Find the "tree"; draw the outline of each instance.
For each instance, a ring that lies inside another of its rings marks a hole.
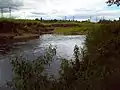
[[[38,21],[40,19],[36,18],[35,20]]]
[[[106,3],[110,6],[114,4],[116,4],[118,7],[120,4],[120,0],[108,0]]]

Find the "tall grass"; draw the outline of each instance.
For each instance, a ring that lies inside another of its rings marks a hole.
[[[87,77],[86,84],[91,85],[92,85],[92,89],[95,88],[95,90],[104,90],[102,89],[109,90],[118,90],[120,89],[119,84],[120,86],[119,82],[120,76],[119,78],[120,72],[120,47],[119,49],[120,41],[120,29],[119,31],[120,26],[119,22],[117,23],[112,23],[101,25],[100,28],[94,30],[88,34],[85,43],[85,47],[84,52],[83,63],[82,67],[84,71],[87,75],[85,76]]]
[[[119,49],[120,43],[120,23],[111,23],[107,24],[101,25],[99,27],[95,28],[90,32],[88,34],[86,37],[84,48],[80,50],[76,45],[74,51],[74,56],[75,56],[74,60],[69,61],[65,59],[62,59],[60,71],[60,77],[57,81],[54,77],[51,81],[46,75],[42,74],[44,70],[44,65],[49,63],[51,62],[51,58],[50,57],[56,55],[51,53],[55,53],[54,49],[50,49],[51,52],[45,55],[43,60],[42,56],[38,59],[32,62],[21,60],[15,60],[13,64],[13,71],[15,74],[15,76],[13,80],[13,86],[19,90],[120,90],[120,82],[119,84],[120,78],[120,47]]]
[[[71,27],[59,27],[55,28],[54,33],[59,34],[65,34],[66,35],[67,34],[72,35],[76,34],[81,35],[81,34],[86,35],[88,32],[93,30],[93,28],[98,28],[101,24],[85,23],[78,23],[77,26]]]
[[[24,23],[22,22],[27,23],[29,22],[34,23],[40,23],[40,21],[27,19],[21,19],[9,18],[0,18],[0,22],[3,21],[9,21],[19,23]]]

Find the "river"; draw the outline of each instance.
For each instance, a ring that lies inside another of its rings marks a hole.
[[[85,36],[83,35],[71,35],[73,36],[69,35],[66,36],[62,35],[58,35],[46,34],[39,37],[41,38],[33,40],[32,40],[25,42],[19,42],[12,44],[12,49],[8,52],[3,55],[3,53],[0,53],[0,85],[2,85],[6,83],[6,81],[8,81],[12,79],[12,67],[9,61],[9,57],[14,56],[12,55],[17,56],[21,55],[26,56],[31,60],[35,59],[35,57],[37,57],[43,52],[45,48],[49,47],[50,43],[53,47],[56,47],[57,49],[57,55],[67,59],[71,59],[73,58],[73,54],[74,46],[77,45],[80,47],[82,47],[85,39]],[[57,70],[58,72],[59,67],[58,67],[60,64],[60,62],[56,60],[56,61],[53,62],[49,70],[47,71],[50,72],[50,70],[52,74],[56,73]]]

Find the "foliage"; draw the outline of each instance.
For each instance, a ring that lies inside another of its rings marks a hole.
[[[107,24],[108,23],[112,23],[114,21],[108,20],[103,19],[103,21],[101,18],[101,21],[100,19],[98,23]]]
[[[100,90],[104,88],[106,90],[106,89],[111,90],[115,90],[119,88],[119,82],[120,76],[119,78],[120,72],[120,66],[119,68],[120,62],[119,60],[120,56],[120,47],[119,49],[120,41],[120,32],[119,28],[120,28],[119,22],[115,23],[112,23],[101,25],[99,29],[95,29],[90,33],[87,36],[85,43],[84,55],[83,60],[82,70],[80,70],[87,74],[87,80],[86,84],[90,85],[97,90],[99,89]]]
[[[61,34],[68,34],[72,35],[81,34],[85,35],[86,34],[90,31],[93,29],[91,28],[97,28],[101,25],[100,24],[86,23],[79,23],[78,26],[72,27],[59,27],[55,28],[54,33]]]
[[[14,74],[13,78],[14,76],[12,83],[13,84],[12,87],[17,89],[18,90],[49,90],[46,88],[49,88],[52,83],[50,83],[50,82],[47,75],[44,74],[44,65],[49,65],[50,63],[51,62],[52,62],[53,57],[56,53],[55,49],[50,46],[46,51],[47,52],[43,55],[45,56],[41,56],[35,60],[31,61],[24,59],[26,58],[21,57],[17,58],[19,57],[15,57],[13,60],[13,57],[11,61],[13,68],[13,76]]]
[[[69,21],[49,20],[43,20],[41,21],[37,19],[35,20],[20,19],[8,18],[0,18],[0,33],[4,33],[6,35],[12,34],[14,36],[15,34],[15,36],[30,34],[41,34],[48,33],[63,34],[73,34],[71,35],[80,34],[87,34],[87,32],[91,30],[94,26],[95,27],[99,26],[99,24],[95,24],[90,22],[77,22],[73,21],[67,22]]]
[[[120,75],[120,60],[119,62],[120,56],[120,47],[119,49],[120,43],[120,29],[119,31],[120,26],[120,22],[109,22],[111,23],[99,24],[91,29],[88,33],[86,37],[84,48],[80,49],[76,46],[75,45],[74,54],[74,59],[72,60],[61,59],[60,77],[57,81],[53,76],[52,80],[46,75],[44,73],[44,65],[49,65],[52,61],[53,56],[56,54],[56,49],[52,49],[51,47],[47,50],[45,55],[33,61],[26,60],[22,58],[16,58],[12,61],[14,77],[13,80],[13,87],[18,89],[19,90],[80,90],[78,89],[85,90],[118,90],[120,89],[119,85]]]
[[[114,90],[119,90],[120,70],[120,60],[119,62],[120,54],[120,47],[119,49],[120,41],[120,29],[119,31],[120,26],[119,22],[115,22],[117,23],[112,23],[101,25],[97,28],[92,28],[94,29],[90,32],[89,32],[86,38],[85,44],[84,48],[80,49],[76,46],[75,45],[74,54],[75,58],[72,60],[61,59],[60,77],[57,81],[53,76],[52,80],[51,80],[43,73],[44,71],[44,65],[48,64],[49,65],[52,61],[52,57],[56,54],[56,50],[54,49],[49,48],[49,49],[44,56],[39,58],[39,59],[33,61],[29,61],[21,59],[12,60],[13,68],[14,73],[13,86],[19,90],[80,90],[78,89],[85,90]]]
[[[114,4],[116,4],[118,7],[120,4],[120,0],[109,0],[105,3],[108,3],[109,7],[110,6]]]
[[[8,18],[10,19],[2,18],[0,20],[0,33],[3,33],[7,35],[11,34],[16,35],[31,34],[40,34],[44,32],[46,32],[46,33],[52,30],[53,29],[48,29],[50,28],[42,24],[38,21],[32,20],[23,20]]]
[[[80,62],[75,63],[73,62],[75,61],[69,62],[68,62],[64,60],[63,64],[62,69],[64,72],[61,76],[63,76],[61,80],[62,80],[61,82],[63,83],[65,90],[80,90],[78,89],[85,90],[119,90],[120,88],[120,82],[119,84],[120,76],[120,60],[119,62],[120,56],[120,47],[119,49],[120,41],[120,32],[119,27],[120,29],[120,23],[118,22],[114,22],[116,23],[111,23],[102,25],[98,28],[97,29],[95,28],[90,32],[88,34],[86,38],[85,45],[83,49],[81,51],[81,60],[78,61]],[[76,67],[78,63],[79,63],[79,69],[74,68],[74,64]],[[76,48],[75,52],[77,51],[78,49]],[[74,55],[78,55],[78,53]],[[76,59],[75,60],[76,62]]]

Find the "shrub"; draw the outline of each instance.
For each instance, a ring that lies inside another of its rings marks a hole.
[[[16,76],[15,77],[13,81],[13,86],[17,88],[19,90],[81,90],[119,90],[120,88],[120,82],[119,84],[120,78],[120,60],[119,62],[120,56],[120,47],[119,49],[120,43],[120,32],[119,27],[120,29],[120,24],[118,23],[111,23],[107,24],[104,24],[97,28],[94,28],[91,32],[90,31],[86,37],[84,49],[83,47],[80,52],[79,48],[76,45],[74,51],[74,56],[75,56],[74,60],[69,61],[65,59],[62,59],[60,73],[60,78],[57,80],[53,78],[53,80],[50,80],[47,76],[42,73],[44,70],[44,65],[50,63],[52,59],[51,56],[54,56],[56,53],[55,49],[50,49],[50,52],[47,51],[46,55],[34,61],[30,62],[31,61],[17,60],[13,61],[13,70]],[[55,54],[50,53],[52,52]],[[80,55],[81,57],[78,56]]]
[[[94,30],[88,34],[85,43],[84,53],[83,62],[81,63],[85,63],[81,66],[81,72],[83,69],[83,72],[87,74],[87,81],[91,82],[87,84],[92,85],[93,88],[96,88],[96,90],[102,90],[99,88],[103,88],[111,90],[110,88],[117,90],[114,88],[119,88],[120,90],[120,87],[116,87],[119,86],[120,84],[119,85],[120,76],[119,78],[120,72],[120,47],[119,49],[120,43],[120,24],[118,23],[108,23],[110,24],[105,24],[100,26],[100,28]],[[115,85],[116,83],[116,86]]]
[[[49,65],[52,60],[53,57],[56,53],[55,49],[50,46],[46,51],[46,53],[42,56],[39,57],[35,60],[31,61],[26,59],[22,57],[16,57],[11,59],[11,63],[13,67],[13,73],[12,88],[14,88],[18,90],[46,90],[50,89],[50,88],[52,84],[52,83],[47,75],[44,74],[44,65]]]

